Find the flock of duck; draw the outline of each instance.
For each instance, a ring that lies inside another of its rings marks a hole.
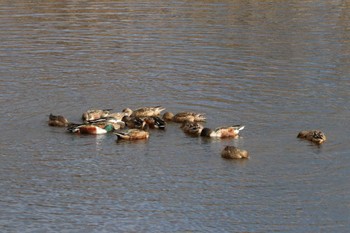
[[[148,129],[165,129],[168,122],[173,122],[180,123],[184,133],[193,136],[215,138],[238,138],[241,130],[246,126],[240,125],[234,125],[226,127],[219,127],[215,129],[204,127],[202,123],[206,121],[204,114],[193,112],[181,112],[174,114],[170,112],[165,112],[161,117],[161,113],[166,109],[160,106],[153,107],[145,107],[134,110],[127,108],[119,112],[112,112],[112,109],[90,109],[82,114],[82,123],[75,123],[71,122],[65,117],[61,115],[57,115],[49,114],[48,126],[59,127],[66,127],[67,131],[71,133],[82,134],[91,134],[95,135],[100,134],[113,133],[117,136],[117,140],[147,140],[150,134]],[[249,154],[246,150],[240,149],[234,146],[226,146],[221,152],[221,157],[228,159],[237,159],[248,158]],[[324,133],[318,130],[312,130],[308,131],[301,131],[296,137],[305,139],[317,144],[321,144],[326,141],[326,137]]]

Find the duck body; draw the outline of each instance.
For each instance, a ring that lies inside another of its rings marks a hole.
[[[100,118],[107,117],[109,114],[111,109],[90,109],[88,110],[82,114],[82,120],[85,122],[98,119]]]
[[[156,106],[154,107],[145,107],[137,109],[133,111],[132,111],[130,116],[137,117],[146,117],[159,116],[162,111],[166,109],[160,106]],[[131,111],[128,109],[125,109],[130,111],[127,112],[130,112]]]
[[[166,125],[166,122],[164,120],[157,116],[152,116],[150,117],[146,117],[144,120],[145,123],[149,128],[154,129],[165,129]]]
[[[126,140],[137,140],[148,139],[149,137],[149,133],[146,131],[139,129],[129,129],[125,131],[119,131],[115,132],[115,135],[119,138],[117,139]]]
[[[187,121],[182,124],[181,129],[182,129],[184,133],[194,136],[199,136],[204,128],[205,127],[201,124],[197,122],[193,122]]]
[[[325,142],[327,139],[325,135],[322,131],[316,130],[310,130],[308,131],[304,130],[306,131],[301,131],[297,136],[297,138],[299,138],[307,140],[317,144],[321,144]]]
[[[108,117],[112,117],[118,120],[122,120],[124,116],[128,116],[128,113],[122,112],[116,112],[114,113],[110,113],[109,112]]]
[[[220,127],[213,130],[212,130],[208,128],[204,128],[201,133],[201,136],[205,137],[220,138],[226,138],[230,137],[237,138],[239,135],[240,131],[244,129],[245,126],[237,125],[233,125],[235,126],[224,127]]]
[[[240,159],[249,158],[249,153],[245,150],[240,149],[234,146],[227,146],[222,150],[221,155],[221,157],[227,159]]]
[[[143,129],[145,127],[146,123],[142,118],[138,117],[128,116],[124,116],[122,120],[128,128],[133,129]]]
[[[172,121],[177,123],[190,122],[203,122],[207,119],[206,118],[204,115],[204,114],[192,112],[180,112],[174,115],[174,114],[170,112],[167,112],[163,114],[163,119],[167,121]]]
[[[50,126],[59,127],[64,127],[68,126],[69,122],[64,116],[60,115],[56,115],[50,114],[49,117],[48,125]]]
[[[94,120],[87,121],[88,124],[91,124],[97,126],[101,128],[105,128],[108,125],[113,125],[114,129],[116,130],[124,128],[126,125],[124,121],[115,118],[115,117],[107,116],[109,117],[105,117]]]
[[[96,125],[88,124],[83,124],[79,125],[72,125],[66,129],[72,133],[87,134],[96,135],[105,134],[114,130],[114,126],[110,124],[105,126],[106,127],[102,128]]]

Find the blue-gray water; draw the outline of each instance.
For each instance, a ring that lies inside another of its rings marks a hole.
[[[347,232],[350,228],[350,148],[349,144],[350,126],[350,5],[348,1],[227,1],[0,1],[0,102],[1,106],[0,219],[0,232],[296,232]],[[232,124],[246,124],[241,138],[229,140],[204,140],[183,135],[177,124],[169,124],[166,131],[152,131],[149,141],[136,143],[115,143],[115,135],[93,136],[80,136],[67,134],[64,129],[46,126],[49,113],[65,115],[70,121],[78,121],[83,111],[92,108],[114,108],[117,112],[126,107],[134,108],[161,105],[173,112],[190,110],[206,113],[208,120],[206,125],[210,127]],[[250,151],[251,159],[243,161],[226,161],[219,156],[224,145],[235,145]],[[329,140],[319,147],[295,138],[302,129],[322,129]]]

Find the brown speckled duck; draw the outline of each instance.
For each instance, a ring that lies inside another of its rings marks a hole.
[[[65,127],[69,125],[69,121],[64,116],[60,115],[56,115],[50,114],[49,117],[48,125],[50,126],[59,127]]]
[[[167,112],[163,114],[163,119],[166,121],[171,121],[179,123],[188,122],[203,122],[207,119],[206,118],[203,113],[187,112],[180,112],[174,115],[174,114],[170,112]]]
[[[249,158],[249,154],[246,150],[240,149],[234,146],[227,146],[222,150],[221,155],[221,157],[227,159],[242,159]]]
[[[111,110],[111,109],[90,109],[88,110],[82,114],[82,119],[84,122],[98,119],[103,117],[107,117],[109,114]]]
[[[182,129],[184,133],[194,136],[199,136],[201,133],[204,127],[203,125],[197,122],[193,122],[187,121],[181,125],[181,129]]]
[[[307,131],[301,131],[297,136],[297,138],[299,138],[307,140],[313,142],[317,144],[321,144],[325,142],[326,141],[326,137],[324,133],[318,130],[311,130]]]
[[[156,106],[154,107],[144,107],[134,110],[133,111],[128,108],[123,110],[124,112],[126,111],[131,115],[129,116],[136,117],[146,117],[159,116],[162,111],[166,109],[160,106]]]

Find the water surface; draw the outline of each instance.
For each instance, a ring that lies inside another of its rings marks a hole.
[[[347,232],[350,227],[349,171],[350,66],[350,5],[345,1],[290,1],[14,1],[0,1],[0,102],[3,113],[1,128],[0,199],[0,227],[5,232]],[[174,112],[191,110],[206,113],[208,127],[235,124],[247,125],[240,138],[232,140],[205,140],[184,135],[177,124],[169,124],[166,131],[152,131],[149,141],[133,143],[115,143],[115,135],[81,136],[67,134],[64,129],[46,126],[49,113],[65,115],[70,121],[79,121],[82,112],[90,108],[112,108],[119,111],[126,107],[134,108],[161,105]],[[297,132],[304,129],[322,129],[329,140],[320,147],[296,139]],[[251,158],[245,161],[229,161],[221,159],[220,152],[226,145],[234,145],[249,150]]]

